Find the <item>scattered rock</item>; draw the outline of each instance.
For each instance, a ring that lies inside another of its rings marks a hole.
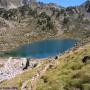
[[[24,70],[27,70],[29,68],[35,68],[40,62],[37,60],[31,60],[28,58],[29,59],[25,58],[16,58],[10,57],[3,65],[3,67],[0,67],[0,82],[1,82],[5,80],[9,80],[13,78],[18,74],[20,74],[24,72]]]
[[[88,59],[89,60],[90,60],[90,56],[84,56],[84,58],[82,60],[83,63],[86,63]]]
[[[22,69],[24,70],[28,68],[30,64],[29,61],[29,59],[27,59],[26,62],[26,64],[24,68]]]
[[[58,59],[58,56],[55,56],[54,60],[55,58],[55,60]]]

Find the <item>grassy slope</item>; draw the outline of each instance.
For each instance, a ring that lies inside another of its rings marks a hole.
[[[90,90],[90,62],[86,63],[88,64],[83,64],[81,60],[82,60],[82,58],[86,55],[90,55],[90,45],[87,45],[73,52],[71,52],[62,56],[59,58],[59,62],[58,66],[55,67],[48,70],[46,74],[39,80],[37,86],[37,90],[82,90],[80,89],[85,90]]]
[[[3,87],[12,87],[10,88],[14,87],[17,87],[19,89],[17,90],[22,90],[20,89],[21,87],[23,82],[30,79],[30,77],[31,79],[33,75],[34,76],[37,72],[39,70],[43,67],[46,62],[47,64],[47,61],[42,61],[44,62],[40,62],[42,63],[40,64],[35,68],[28,70],[21,74],[16,76],[16,77],[10,80],[7,80],[1,83],[0,84],[0,88]]]
[[[53,67],[49,69],[48,70],[44,76],[38,81],[37,86],[37,90],[78,90],[76,89],[81,90],[82,87],[83,89],[84,90],[90,90],[90,63],[88,60],[87,64],[83,64],[82,62],[82,58],[86,55],[90,55],[90,44],[87,45],[82,47],[81,46],[78,50],[72,51],[74,52],[70,51],[70,52],[63,55],[59,57],[58,61],[58,65]],[[20,86],[21,88],[23,82],[29,79],[34,75],[36,74],[39,69],[40,71],[40,68],[46,64],[44,63],[48,63],[47,61],[43,62],[43,64],[37,68],[34,69],[30,71],[31,70],[24,72],[24,74],[19,75],[13,79],[8,81],[4,81],[4,82],[0,84],[0,87],[6,87],[10,86],[11,87],[15,86],[19,88],[20,90]]]

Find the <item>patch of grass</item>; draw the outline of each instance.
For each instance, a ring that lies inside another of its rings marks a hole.
[[[86,84],[82,84],[83,90],[90,90],[90,83],[84,83]]]
[[[59,62],[60,62],[56,68],[52,68],[48,70],[46,74],[45,73],[44,78],[42,78],[38,81],[37,86],[37,90],[75,90],[79,89],[82,90],[80,89],[86,90],[90,90],[90,84],[89,86],[90,82],[90,63],[84,64],[82,62],[82,58],[86,55],[90,55],[90,45],[88,45],[83,47],[81,48],[83,49],[79,49],[75,51],[75,54],[74,51],[71,55],[71,53],[67,53],[69,54],[67,55],[64,54],[64,56],[60,58]],[[47,82],[44,81],[46,80]]]

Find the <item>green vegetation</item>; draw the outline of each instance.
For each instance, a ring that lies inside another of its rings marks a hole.
[[[82,58],[86,55],[90,55],[90,47],[88,46],[86,47],[83,48],[85,49],[80,49],[80,50],[73,52],[75,53],[70,54],[66,54],[66,57],[65,55],[59,59],[59,63],[58,66],[55,67],[48,70],[44,76],[39,80],[37,86],[37,90],[79,90],[77,89],[82,90],[90,90],[90,82],[89,84],[90,80],[90,61],[87,62],[87,64],[83,64],[82,62]]]
[[[42,26],[42,30],[45,31],[49,32],[50,31],[54,31],[54,25],[52,20],[51,17],[46,14],[46,12],[42,12],[39,16],[38,21],[39,22],[37,22],[39,26]]]

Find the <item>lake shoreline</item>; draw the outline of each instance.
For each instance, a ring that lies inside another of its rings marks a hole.
[[[7,47],[5,47],[2,51],[2,48],[0,52],[8,52],[15,49],[16,48],[20,47],[24,45],[29,44],[40,41],[46,40],[50,40],[55,39],[53,40],[57,39],[61,40],[66,39],[73,39],[79,41],[78,45],[83,44],[81,43],[86,43],[90,41],[87,37],[87,39],[76,38],[78,37],[74,38],[76,37],[72,37],[64,35],[62,36],[57,36],[53,37],[55,36],[50,37],[46,37],[41,39],[42,38],[36,39],[33,41],[27,43],[27,42],[23,44],[22,43],[17,46],[13,47],[11,47],[7,49]],[[4,56],[0,56],[2,59],[3,57]],[[8,56],[7,58],[9,58]]]
[[[64,52],[65,51],[68,49],[70,49],[70,48],[75,46],[78,42],[78,41],[73,39],[67,38],[69,39],[49,39],[38,41],[35,42],[30,44],[26,44],[10,51],[4,52],[3,51],[0,55],[2,55],[3,58],[4,56],[7,57],[11,56],[12,57],[23,57],[28,58],[26,57],[35,58],[33,59],[37,58],[41,59],[42,58],[52,57]]]
[[[4,51],[2,52],[7,51],[9,51],[21,46],[25,45],[26,44],[30,44],[34,42],[37,42],[42,40],[46,40],[57,39],[62,39],[60,40],[65,39],[72,39],[81,41],[81,38],[77,38],[65,35],[58,36],[54,35],[56,36],[52,35],[54,36],[45,36],[41,37],[41,36],[34,38],[31,37],[31,40],[28,39],[28,42],[25,42],[23,41],[19,43],[17,41],[16,44],[15,44],[12,43],[12,46],[10,42],[6,47],[6,44],[3,44],[2,47],[0,43],[0,48],[1,52]]]

